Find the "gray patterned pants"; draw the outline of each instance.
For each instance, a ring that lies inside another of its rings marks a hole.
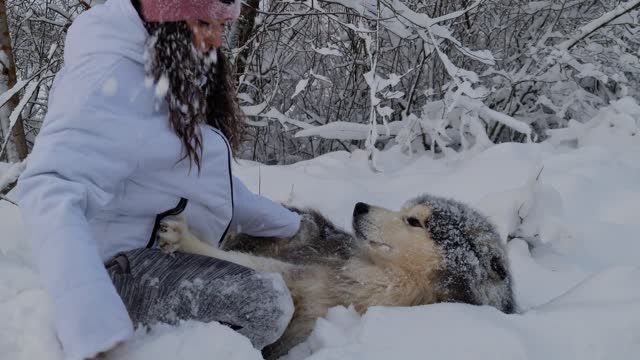
[[[293,304],[287,287],[279,274],[258,273],[251,269],[232,263],[208,257],[182,253],[167,255],[156,249],[137,249],[119,254],[106,264],[110,276],[135,325],[150,325],[157,322],[175,324],[181,320],[194,320],[204,322],[217,321],[229,326],[249,338],[255,348],[260,349],[278,339],[286,328],[293,312]]]

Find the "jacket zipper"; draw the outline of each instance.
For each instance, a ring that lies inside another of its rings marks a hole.
[[[220,133],[216,128],[210,126],[211,130],[220,136],[225,143],[227,147],[228,165],[228,169],[230,189],[230,195],[231,199],[232,211],[231,217],[228,224],[225,229],[221,237],[218,242],[219,245],[225,237],[228,232],[234,216],[234,209],[235,207],[234,202],[233,181],[232,177],[231,158],[231,148],[229,143],[225,136]]]
[[[176,207],[161,213],[156,216],[151,236],[147,244],[146,248],[152,248],[155,244],[161,221],[168,216],[176,216],[184,211],[188,203],[188,199],[181,198]],[[224,239],[230,228],[230,226],[233,220],[235,206],[234,205],[233,182],[231,164],[231,153],[230,146],[226,138],[215,129],[211,127],[211,130],[220,136],[227,146],[227,160],[229,178],[232,213],[231,217],[221,237],[218,242],[218,244]]]

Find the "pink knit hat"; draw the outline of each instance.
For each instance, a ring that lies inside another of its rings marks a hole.
[[[140,0],[142,14],[146,21],[155,22],[169,22],[208,18],[219,19],[234,19],[238,17],[240,13],[240,6],[241,0]]]

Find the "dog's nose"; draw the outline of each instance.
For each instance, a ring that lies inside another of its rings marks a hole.
[[[361,202],[358,202],[355,206],[353,213],[353,216],[357,216],[362,215],[368,213],[370,207],[366,204]]]

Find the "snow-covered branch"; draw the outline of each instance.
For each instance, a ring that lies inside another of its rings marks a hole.
[[[559,50],[567,50],[572,48],[575,44],[584,39],[599,29],[633,10],[640,8],[640,0],[633,0],[620,4],[613,10],[592,21],[579,29],[567,40],[558,45]]]
[[[430,151],[447,154],[507,141],[523,142],[545,140],[548,129],[564,128],[572,121],[580,122],[592,118],[599,108],[625,96],[640,98],[640,39],[637,34],[639,0],[571,0],[567,1],[483,0],[422,1],[418,0],[308,0],[260,1],[246,1],[244,10],[251,6],[242,28],[234,24],[226,42],[237,77],[237,94],[249,128],[246,145],[237,156],[260,161],[292,162],[337,150],[368,149],[373,156],[381,149],[400,143],[406,151]],[[20,109],[30,145],[45,113],[50,79],[61,65],[63,39],[67,24],[78,14],[103,0],[57,0],[53,2],[15,2],[10,10],[19,78],[42,83],[38,90],[32,90],[31,81],[23,81],[0,95],[0,105],[16,94],[20,97]],[[46,77],[32,78],[50,57],[47,51],[49,44],[59,44]]]

